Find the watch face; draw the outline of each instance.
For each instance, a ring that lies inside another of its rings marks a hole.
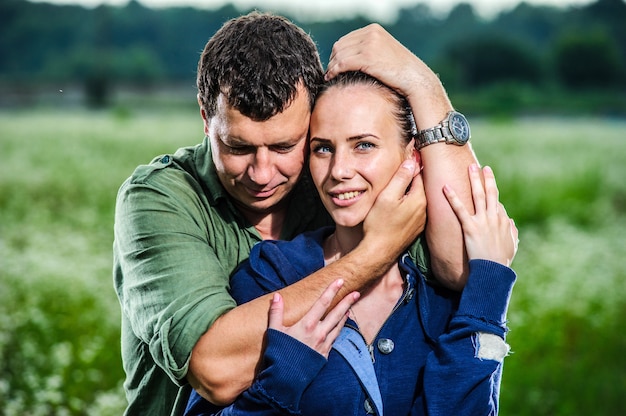
[[[457,112],[451,114],[449,121],[449,129],[456,141],[462,144],[466,143],[470,138],[470,129],[469,124],[464,116]]]

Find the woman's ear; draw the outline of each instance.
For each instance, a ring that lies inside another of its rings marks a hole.
[[[414,138],[406,145],[405,150],[405,158],[408,159],[414,159],[418,161],[419,161],[419,151],[416,150],[415,145],[415,140]]]
[[[419,151],[415,148],[415,139],[412,139],[407,145],[405,149],[405,158],[408,159],[412,159],[416,161],[420,171],[422,168],[421,159],[421,155]]]

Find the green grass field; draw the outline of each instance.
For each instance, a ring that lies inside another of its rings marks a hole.
[[[0,111],[0,276],[0,415],[119,415],[124,404],[119,347],[119,307],[111,284],[113,208],[117,188],[139,163],[202,139],[202,125],[196,110],[146,113],[61,110]],[[626,391],[626,336],[623,332],[626,312],[626,121],[590,118],[532,118],[509,120],[473,120],[473,145],[482,163],[491,165],[496,173],[503,203],[520,228],[520,248],[514,264],[518,277],[509,314],[509,340],[513,353],[506,359],[501,395],[501,415],[626,415],[622,394]]]

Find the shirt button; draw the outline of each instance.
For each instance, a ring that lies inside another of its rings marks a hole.
[[[166,164],[170,162],[170,157],[168,155],[164,155],[166,156],[163,156],[160,160],[161,163]]]
[[[390,339],[383,338],[383,339],[378,340],[377,345],[379,351],[383,354],[389,354],[393,351],[394,347],[394,342]]]
[[[367,414],[374,414],[375,412],[373,407],[369,399],[366,399],[364,402],[364,408]]]

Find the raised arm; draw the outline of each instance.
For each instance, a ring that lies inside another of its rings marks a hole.
[[[418,130],[424,130],[439,124],[453,108],[442,84],[437,75],[421,60],[377,24],[373,24],[364,28],[356,30],[343,37],[334,45],[327,69],[327,78],[331,78],[341,72],[352,70],[358,70],[368,73],[398,91],[406,97],[413,111]],[[442,188],[446,183],[454,188],[463,204],[471,211],[472,203],[467,172],[468,166],[477,161],[469,143],[463,146],[450,145],[443,143],[436,143],[425,147],[420,150],[423,167],[424,185],[428,202],[426,236],[431,254],[432,270],[439,281],[451,289],[461,290],[465,284],[468,271],[461,229],[457,220],[442,192]]]
[[[285,325],[291,325],[302,318],[331,283],[340,278],[345,281],[331,307],[351,292],[362,289],[372,283],[393,265],[402,251],[411,243],[424,228],[425,218],[425,199],[422,181],[414,161],[405,161],[384,191],[379,196],[364,225],[365,235],[360,244],[350,253],[306,278],[280,291],[285,305]],[[252,383],[261,354],[263,337],[268,325],[268,312],[273,294],[262,297],[236,307],[220,317],[200,339],[193,350],[187,377],[193,387],[203,396],[215,404],[222,405],[230,403]]]
[[[487,166],[483,169],[485,185],[481,183],[480,170],[477,165],[471,165],[469,174],[475,214],[471,216],[450,186],[444,186],[444,192],[462,227],[470,261],[468,282],[461,295],[460,304],[447,329],[439,338],[434,351],[429,354],[424,372],[424,400],[416,401],[416,414],[423,414],[423,402],[428,414],[480,415],[494,415],[498,413],[500,384],[503,360],[510,350],[505,341],[506,331],[506,316],[511,293],[516,277],[510,266],[517,251],[518,230],[498,200],[498,193],[493,172]]]

